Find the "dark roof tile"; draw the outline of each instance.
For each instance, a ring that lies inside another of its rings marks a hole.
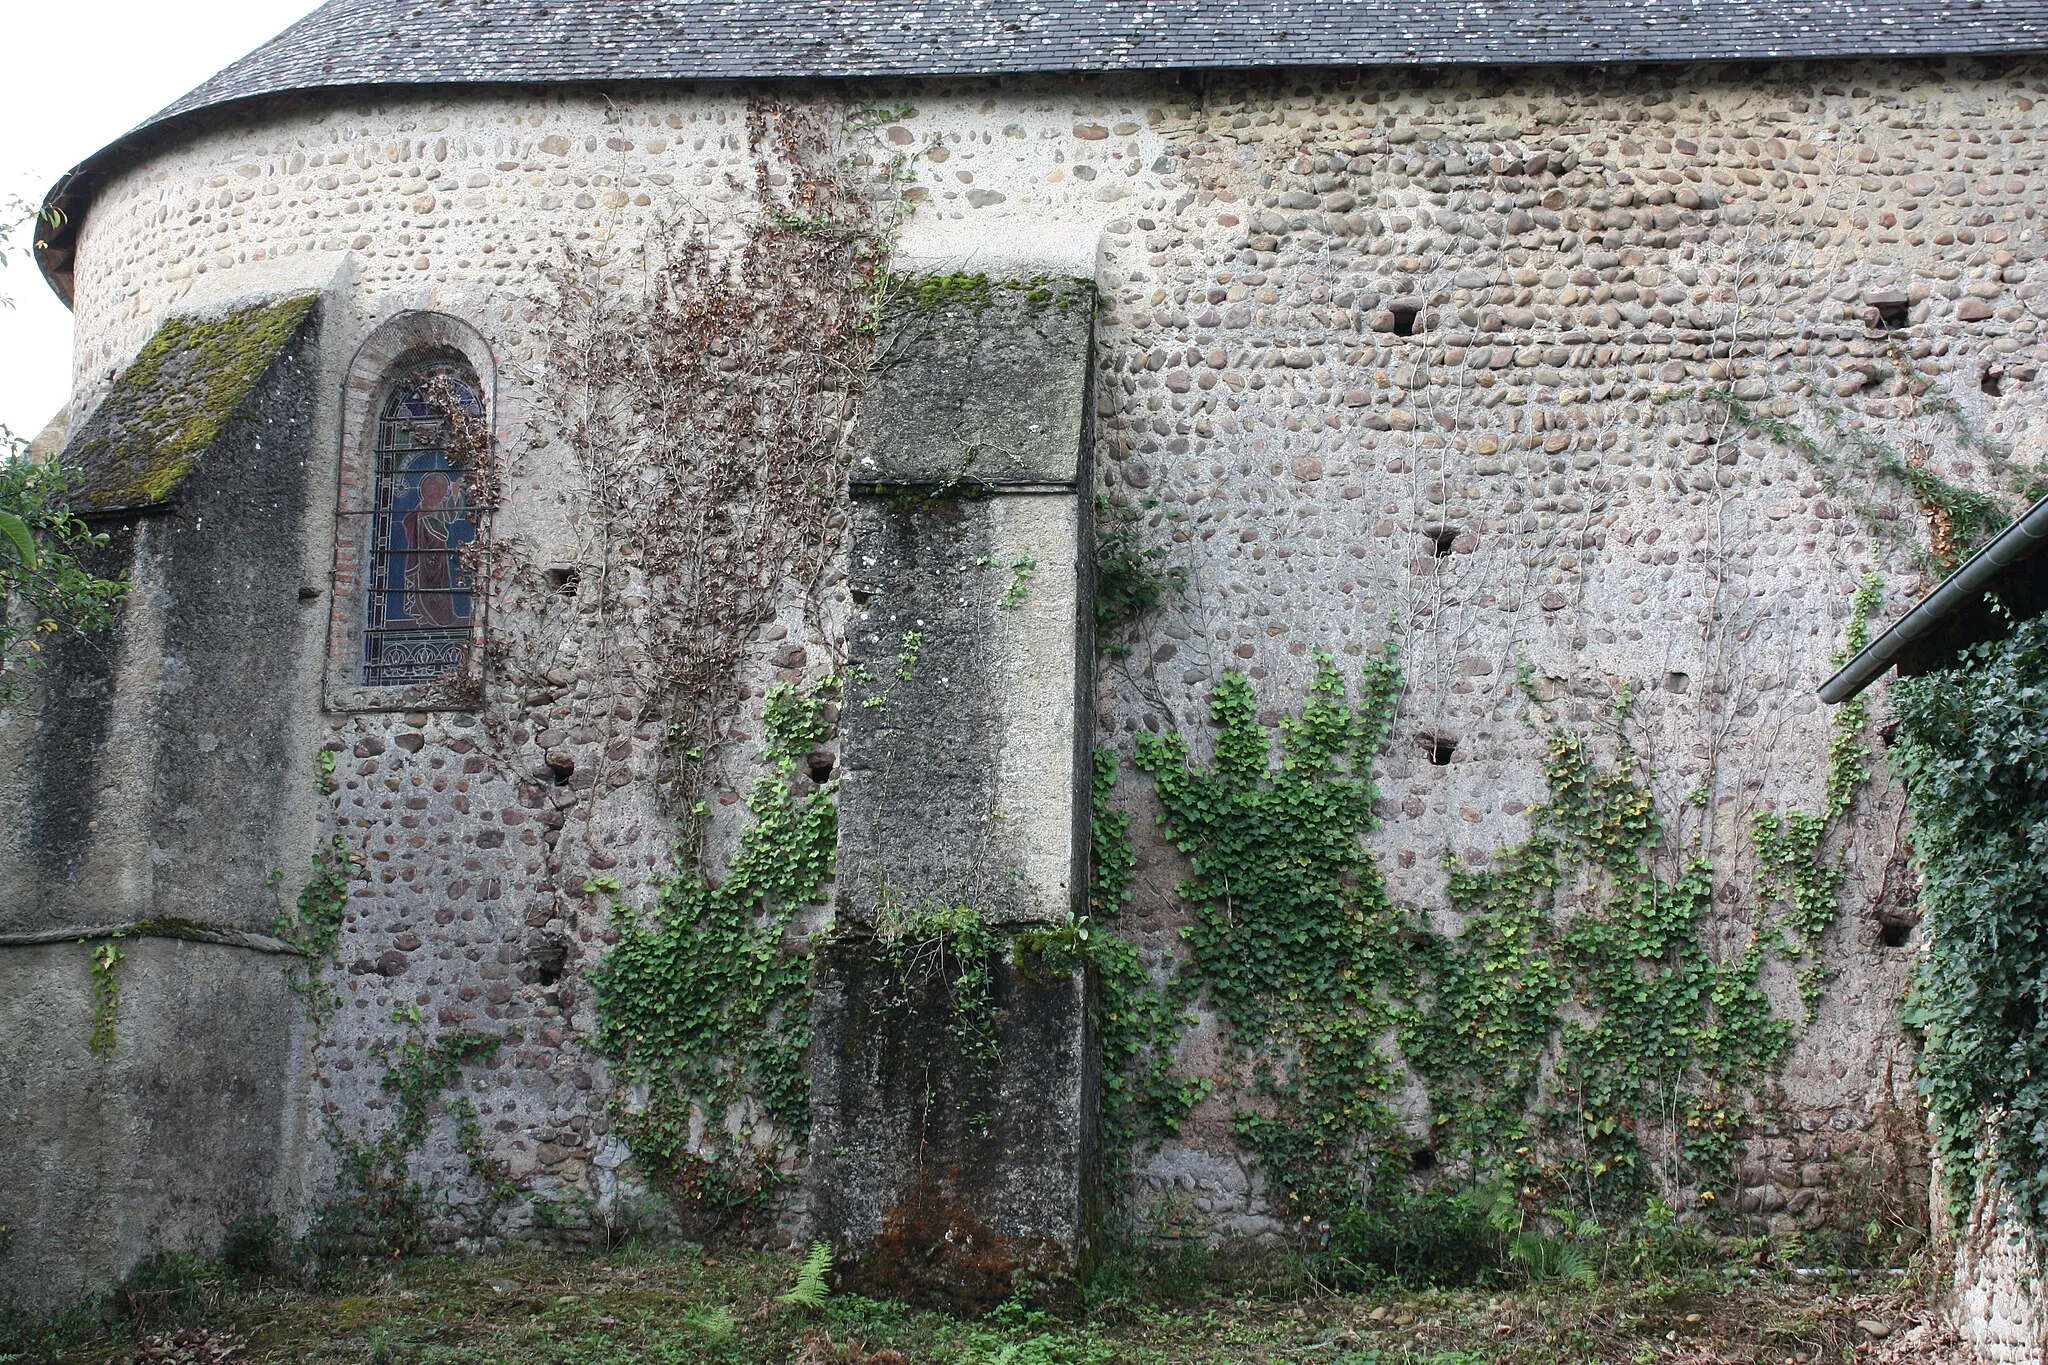
[[[332,86],[840,76],[1005,74],[1403,63],[1554,63],[2010,53],[2048,48],[2048,0],[1363,0],[734,0],[333,0],[154,117],[150,123],[248,97]]]

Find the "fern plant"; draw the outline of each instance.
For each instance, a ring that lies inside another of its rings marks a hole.
[[[728,1345],[733,1341],[738,1325],[729,1308],[721,1306],[686,1313],[682,1321],[699,1334],[705,1343],[716,1346]]]
[[[1513,1236],[1508,1246],[1509,1259],[1522,1265],[1534,1281],[1570,1281],[1590,1289],[1598,1283],[1597,1272],[1580,1247],[1570,1240],[1536,1231],[1523,1231]]]
[[[785,1305],[815,1311],[823,1308],[830,1291],[827,1278],[834,1266],[834,1256],[831,1246],[823,1241],[814,1241],[800,1266],[795,1283],[790,1291],[781,1296],[778,1301]]]
[[[1567,1210],[1548,1208],[1544,1212],[1546,1218],[1555,1222],[1560,1230],[1555,1235],[1538,1230],[1522,1230],[1513,1237],[1508,1246],[1509,1259],[1524,1265],[1532,1279],[1571,1281],[1590,1289],[1597,1285],[1599,1275],[1584,1248],[1604,1237],[1605,1229],[1591,1217],[1580,1217]]]
[[[1598,1283],[1598,1272],[1582,1247],[1604,1236],[1605,1229],[1592,1218],[1580,1218],[1568,1210],[1544,1209],[1544,1216],[1556,1222],[1560,1232],[1555,1235],[1527,1226],[1527,1212],[1510,1184],[1496,1183],[1473,1189],[1468,1198],[1505,1242],[1507,1259],[1522,1266],[1532,1281],[1570,1281],[1591,1289]]]

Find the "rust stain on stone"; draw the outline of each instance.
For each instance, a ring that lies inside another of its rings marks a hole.
[[[843,1289],[938,1308],[979,1309],[1013,1297],[1019,1272],[1038,1277],[1057,1277],[1064,1265],[1060,1247],[1052,1239],[1005,1237],[975,1218],[970,1190],[976,1181],[967,1167],[955,1164],[940,1170],[928,1165],[920,1167],[918,1183],[904,1200],[885,1212],[883,1229],[869,1254],[843,1274]]]

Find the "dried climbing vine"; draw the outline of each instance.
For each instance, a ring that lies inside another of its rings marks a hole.
[[[746,133],[753,182],[731,187],[752,197],[752,210],[721,229],[680,220],[656,231],[637,260],[579,249],[555,273],[547,313],[552,438],[572,451],[584,474],[590,513],[583,586],[596,636],[582,650],[592,669],[617,669],[597,704],[607,710],[624,695],[670,724],[664,775],[677,810],[691,810],[737,707],[740,662],[759,630],[794,595],[813,607],[845,534],[843,434],[872,352],[872,303],[885,271],[891,222],[871,191],[895,166],[848,147],[832,110],[758,101],[748,107]]]
[[[764,627],[794,602],[813,631],[831,630],[827,583],[843,555],[847,500],[846,431],[873,355],[875,319],[897,208],[881,190],[902,173],[902,159],[869,148],[867,134],[896,114],[756,100],[746,110],[743,172],[726,177],[738,211],[722,224],[673,218],[628,256],[596,246],[569,251],[538,310],[549,345],[545,441],[571,451],[585,483],[578,569],[551,588],[575,601],[578,625],[558,647],[584,677],[579,687],[549,692],[595,720],[630,716],[662,726],[654,756],[679,829],[677,868],[645,915],[615,904],[616,944],[594,971],[599,1050],[614,1061],[614,1110],[638,1164],[684,1214],[710,1228],[758,1214],[779,1186],[807,1131],[808,945],[794,929],[795,912],[816,900],[831,872],[837,821],[832,786],[810,782],[803,760],[830,734],[826,702],[781,683],[765,692],[763,775],[753,786],[750,818],[721,878],[711,873],[707,790],[742,732],[733,728],[746,698],[746,662]],[[529,640],[513,647],[513,675],[543,671]],[[585,882],[586,901],[621,890],[601,875]]]

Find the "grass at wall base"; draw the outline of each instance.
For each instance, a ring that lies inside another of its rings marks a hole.
[[[953,1317],[834,1293],[815,1306],[787,1301],[800,1280],[799,1254],[711,1253],[688,1246],[630,1245],[613,1251],[417,1257],[352,1268],[310,1280],[247,1249],[235,1266],[182,1255],[157,1258],[110,1302],[40,1326],[0,1318],[0,1358],[99,1365],[257,1365],[311,1360],[396,1365],[1228,1365],[1298,1361],[1352,1365],[1594,1365],[1675,1360],[1808,1361],[1950,1365],[1937,1303],[1921,1298],[1919,1281],[1885,1276],[1794,1276],[1743,1265],[1714,1270],[1651,1256],[1637,1275],[1588,1288],[1568,1282],[1498,1284],[1468,1289],[1413,1289],[1391,1284],[1352,1294],[1322,1291],[1293,1259],[1248,1266],[1191,1249],[1127,1263],[1121,1292],[1093,1294],[1084,1310],[1061,1318],[1019,1299],[978,1318]],[[1862,1323],[1886,1331],[1876,1344]]]

